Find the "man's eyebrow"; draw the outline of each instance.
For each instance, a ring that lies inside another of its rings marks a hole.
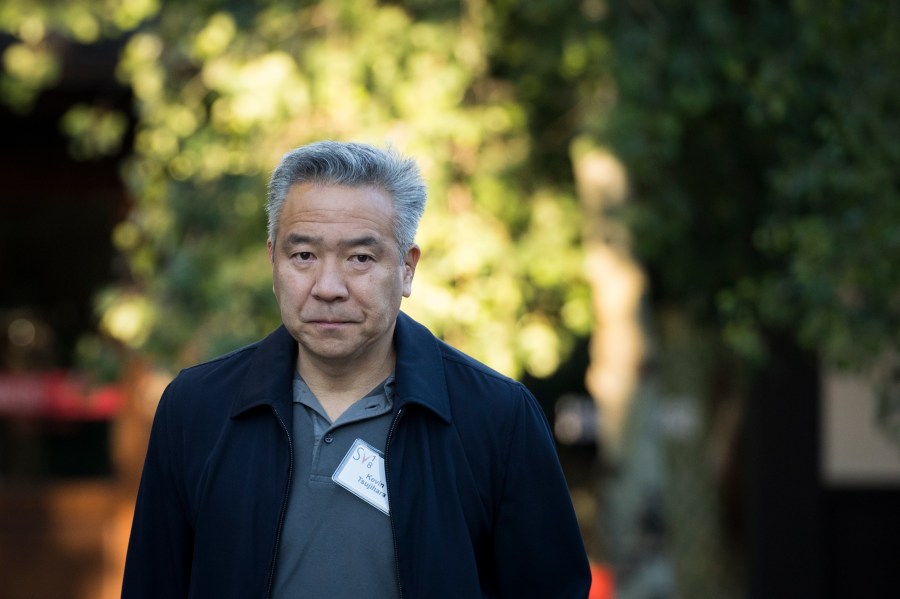
[[[381,245],[382,243],[380,239],[374,236],[362,236],[359,237],[342,240],[339,243],[340,246],[345,248],[360,247],[372,247]]]
[[[321,242],[321,238],[296,233],[292,233],[286,236],[285,243],[286,245],[291,246]]]
[[[364,247],[376,247],[383,244],[381,238],[371,235],[362,236],[340,240],[338,245],[343,248]],[[290,247],[300,245],[309,245],[322,243],[323,237],[294,233],[286,235],[285,242],[285,246]]]

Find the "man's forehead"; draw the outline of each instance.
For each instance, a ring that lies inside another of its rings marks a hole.
[[[305,183],[292,186],[286,195],[281,212],[282,217],[292,213],[304,213],[313,218],[319,218],[327,220],[335,218],[351,218],[355,215],[375,217],[379,220],[392,219],[394,215],[394,206],[391,196],[383,189],[373,186],[360,186],[324,185]]]

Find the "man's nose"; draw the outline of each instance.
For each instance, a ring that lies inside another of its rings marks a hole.
[[[312,294],[317,298],[324,301],[334,301],[346,298],[348,294],[344,274],[337,261],[331,260],[322,260],[316,273],[316,277],[314,285],[312,289]]]

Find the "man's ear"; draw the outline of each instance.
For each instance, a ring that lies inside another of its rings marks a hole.
[[[274,252],[275,250],[274,245],[271,239],[267,239],[267,253],[271,264],[273,268],[272,287],[273,292],[277,298],[278,297],[275,283],[274,268]]]
[[[408,250],[404,258],[403,270],[403,296],[408,298],[411,294],[411,286],[417,264],[421,255],[421,251],[418,245],[413,244]]]

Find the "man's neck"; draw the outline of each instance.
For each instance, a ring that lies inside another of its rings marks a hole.
[[[330,362],[325,363],[310,356],[303,356],[302,350],[298,355],[297,366],[299,374],[325,410],[333,423],[343,412],[384,380],[393,372],[396,360],[396,355],[392,345],[389,350],[374,359],[342,362],[338,363]]]

